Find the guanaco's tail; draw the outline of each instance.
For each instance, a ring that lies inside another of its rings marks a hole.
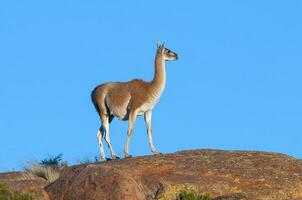
[[[100,109],[97,102],[95,94],[98,87],[99,86],[95,87],[95,88],[91,93],[91,100],[97,112],[100,113]]]
[[[107,105],[106,104],[105,98],[106,96],[104,93],[103,87],[100,87],[103,85],[99,85],[92,91],[91,95],[91,99],[94,106],[99,115],[104,114],[108,115],[107,114],[109,111],[109,109]]]

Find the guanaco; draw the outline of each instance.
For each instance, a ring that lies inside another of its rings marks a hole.
[[[154,146],[152,137],[151,118],[152,110],[159,99],[165,87],[166,81],[166,72],[165,61],[175,60],[179,59],[176,53],[164,47],[163,43],[157,43],[157,49],[155,57],[155,62],[154,79],[148,82],[139,79],[135,79],[128,82],[110,82],[99,85],[92,91],[91,96],[92,101],[100,117],[102,124],[100,128],[98,129],[97,134],[99,148],[101,155],[101,160],[106,160],[102,140],[104,138],[109,148],[112,159],[118,158],[115,153],[110,143],[109,126],[114,117],[116,117],[121,120],[129,120],[126,143],[124,151],[126,157],[130,157],[129,150],[130,137],[132,136],[134,126],[137,116],[144,115],[144,119],[147,127],[147,131],[150,149],[154,155],[159,153]]]

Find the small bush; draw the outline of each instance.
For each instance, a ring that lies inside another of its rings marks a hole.
[[[59,178],[61,172],[64,168],[68,167],[68,163],[62,159],[62,154],[58,154],[60,155],[50,157],[42,160],[39,162],[29,162],[25,168],[23,169],[26,171],[30,173],[45,179],[46,180],[50,182],[53,182]]]
[[[33,199],[30,195],[15,191],[8,187],[6,184],[0,183],[0,200],[33,200]]]
[[[174,186],[169,186],[164,189],[162,193],[159,194],[158,199],[161,200],[212,200],[212,199],[209,194],[202,194],[198,193],[195,187],[191,185],[188,184],[180,187]]]
[[[209,194],[198,194],[196,191],[192,190],[182,189],[179,194],[177,200],[210,200],[212,199]]]
[[[53,167],[59,166],[62,160],[62,158],[63,154],[59,154],[59,155],[48,157],[50,158],[46,158],[40,161],[40,164],[50,166],[55,166]]]

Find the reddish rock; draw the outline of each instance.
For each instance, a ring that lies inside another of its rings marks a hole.
[[[25,172],[9,172],[7,173],[0,173],[0,183],[4,183],[8,186],[13,190],[22,192],[30,195],[36,200],[49,200],[47,193],[44,191],[44,187],[47,185],[47,181],[41,178]]]
[[[301,161],[282,154],[258,152],[234,151],[204,150],[197,150],[193,151],[184,151],[157,156],[150,156],[130,158],[105,162],[89,164],[85,164],[71,167],[65,170],[59,179],[45,188],[51,200],[129,200],[156,199],[162,195],[169,186],[182,187],[186,185],[194,186],[201,193],[208,193],[217,200],[261,199],[262,200],[295,200],[302,199],[302,163]]]

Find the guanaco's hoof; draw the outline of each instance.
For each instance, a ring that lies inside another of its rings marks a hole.
[[[99,158],[95,157],[95,162],[102,162],[107,161],[107,158],[103,158],[101,157]]]
[[[111,159],[120,159],[120,157],[116,156]]]
[[[157,152],[153,154],[155,155],[154,156],[164,155],[162,154],[164,153]]]
[[[109,158],[106,158],[106,161],[111,161],[113,159]]]
[[[125,155],[125,158],[131,158],[133,156],[131,155]]]

